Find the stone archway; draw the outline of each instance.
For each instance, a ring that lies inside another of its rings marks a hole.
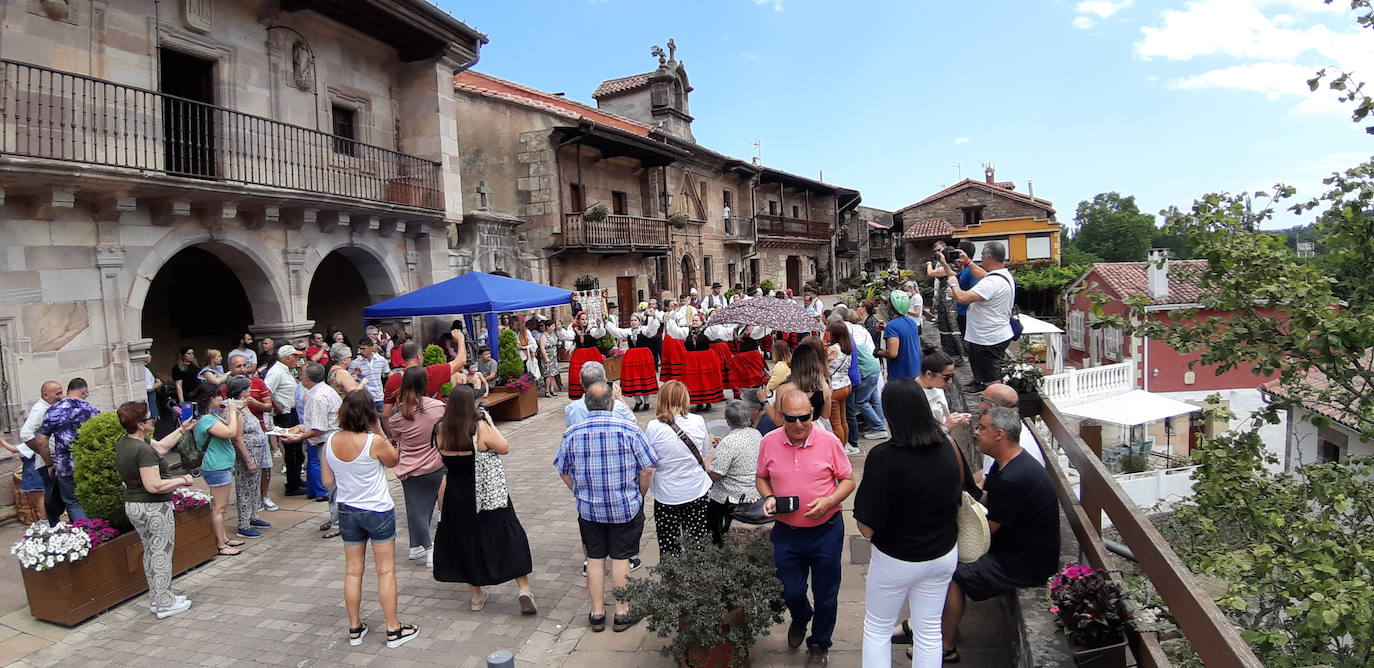
[[[681,274],[682,282],[680,294],[685,295],[689,294],[696,285],[695,264],[690,254],[683,254],[681,261]]]
[[[315,331],[324,332],[332,327],[342,330],[350,340],[356,340],[363,328],[363,308],[395,296],[404,290],[404,284],[391,274],[387,265],[369,249],[354,245],[342,245],[324,253],[319,262],[307,271],[310,281],[307,293],[305,312],[307,319],[313,320]]]
[[[256,253],[230,240],[191,240],[180,247],[157,251],[146,259],[135,277],[129,301],[131,316],[138,315],[131,339],[151,338],[149,353],[153,367],[158,370],[170,367],[180,346],[191,345],[203,360],[206,349],[214,348],[226,352],[236,344],[238,336],[255,324],[283,322],[286,318],[285,304],[269,266]]]

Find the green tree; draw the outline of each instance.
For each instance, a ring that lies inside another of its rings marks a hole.
[[[1140,212],[1133,196],[1123,196],[1115,192],[1097,194],[1091,201],[1080,201],[1075,216],[1077,230],[1073,240],[1074,245],[1083,251],[1100,257],[1105,261],[1145,261],[1156,229],[1153,216]]]

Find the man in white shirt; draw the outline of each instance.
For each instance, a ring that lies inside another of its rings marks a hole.
[[[295,413],[297,381],[292,371],[297,365],[302,356],[292,345],[286,344],[279,347],[276,352],[277,359],[267,371],[264,381],[270,392],[273,405],[273,422],[278,428],[288,429],[300,424]],[[305,455],[299,443],[288,443],[283,440],[282,447],[286,468],[286,496],[300,496],[305,494],[301,478]]]
[[[703,310],[712,310],[717,308],[721,308],[727,305],[727,301],[725,297],[722,293],[722,284],[718,282],[714,282],[711,287],[713,291],[706,296],[702,304]]]
[[[231,350],[225,358],[226,369],[232,358],[236,356],[241,356],[246,358],[249,362],[248,367],[256,366],[258,361],[257,353],[252,349],[253,337],[251,333],[244,332],[241,336],[238,346]]]
[[[824,305],[814,290],[808,288],[803,291],[803,306],[808,314],[819,318],[824,312]]]
[[[1010,322],[1014,300],[1014,279],[1005,266],[1006,250],[1001,242],[988,242],[982,249],[980,263],[968,265],[970,270],[978,280],[972,289],[965,291],[959,287],[957,279],[952,274],[948,279],[952,296],[958,303],[969,305],[965,338],[968,349],[973,381],[963,389],[971,393],[980,392],[987,384],[997,380],[997,366],[1004,356],[1013,335]]]
[[[56,381],[50,380],[41,384],[40,397],[31,407],[19,432],[19,451],[25,458],[40,455],[34,462],[36,468],[42,469],[51,463],[51,454],[47,444],[47,437],[38,433],[48,409],[63,396],[63,386]],[[48,478],[45,474],[45,486]]]
[[[336,511],[328,489],[322,484],[320,462],[321,453],[320,447],[324,445],[331,434],[338,430],[338,413],[341,403],[338,393],[325,382],[325,370],[320,364],[312,362],[306,364],[301,377],[302,385],[308,389],[303,398],[303,425],[306,429],[300,436],[283,438],[283,443],[297,445],[304,441],[307,447],[306,496],[312,500],[330,502],[331,518],[330,526],[320,528],[327,530],[331,529]]]

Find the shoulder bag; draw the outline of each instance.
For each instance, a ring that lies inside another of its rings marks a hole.
[[[956,517],[958,534],[957,545],[960,562],[967,563],[975,561],[986,553],[990,546],[990,529],[986,518],[987,509],[963,489],[964,483],[965,463],[959,447],[951,441],[958,465],[958,483],[960,491],[960,502]]]
[[[1011,296],[1011,315],[1008,320],[1012,331],[1012,340],[1019,340],[1022,335],[1023,330],[1023,326],[1017,315],[1017,308],[1015,304],[1015,285],[1013,281],[1005,275],[989,272],[987,276],[996,276],[1007,282],[1012,291]]]

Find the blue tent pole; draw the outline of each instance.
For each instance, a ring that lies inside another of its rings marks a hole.
[[[498,314],[494,312],[488,312],[485,319],[486,323],[487,331],[488,346],[492,353],[493,359],[499,362],[500,358],[499,348],[498,325]]]

